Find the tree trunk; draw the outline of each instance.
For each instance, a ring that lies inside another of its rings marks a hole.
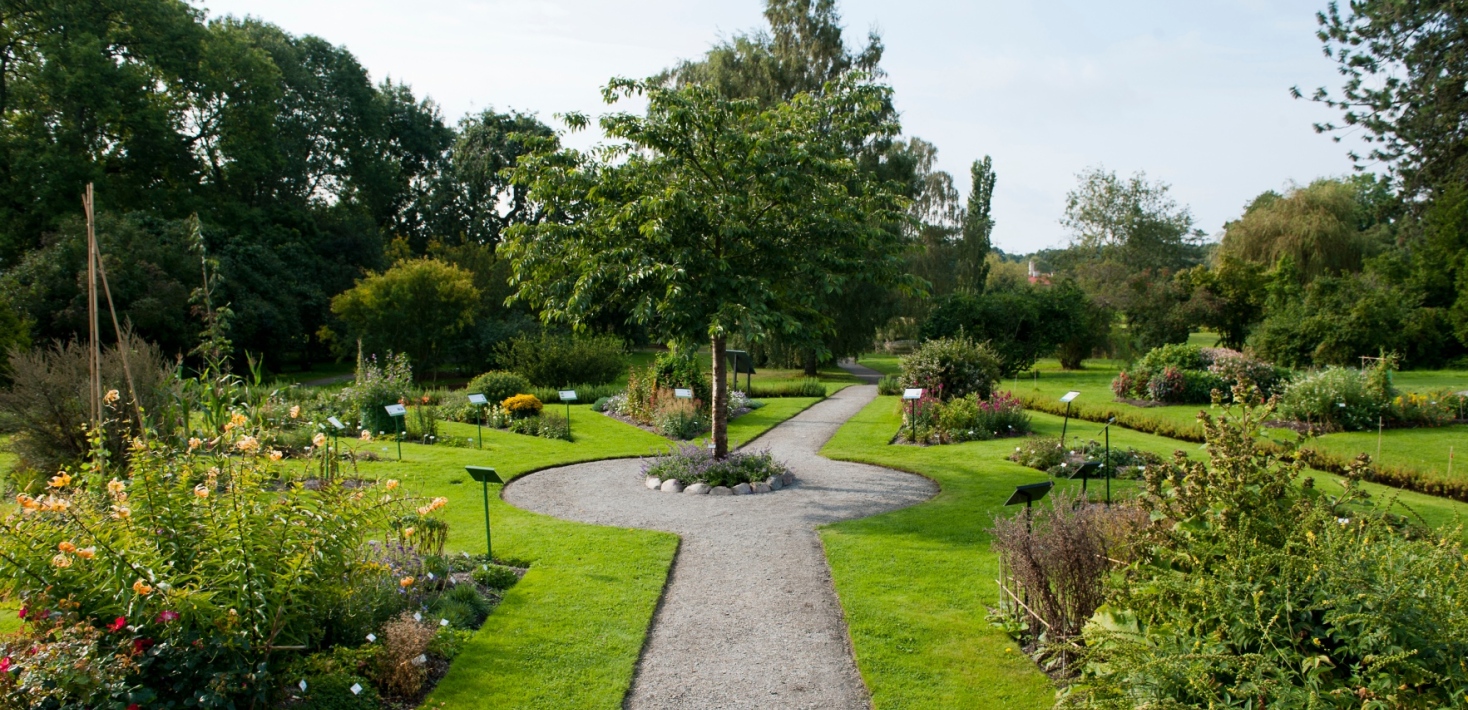
[[[814,350],[807,350],[803,352],[803,368],[805,377],[817,377],[819,364],[818,359]]]
[[[711,418],[715,457],[722,459],[728,455],[728,438],[727,433],[729,392],[726,373],[727,369],[726,354],[726,338],[722,335],[712,337],[713,397]]]

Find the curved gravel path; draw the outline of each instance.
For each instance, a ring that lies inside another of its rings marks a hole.
[[[845,389],[767,432],[748,448],[769,450],[796,472],[795,485],[769,494],[721,497],[655,492],[644,487],[640,460],[603,461],[551,469],[523,477],[505,487],[504,499],[519,507],[577,521],[675,532],[683,538],[625,705],[634,708],[868,708],[871,702],[854,663],[841,609],[815,526],[874,514],[918,503],[937,493],[937,486],[927,479],[874,466],[826,460],[816,454],[839,426],[877,396],[874,386],[853,386]]]

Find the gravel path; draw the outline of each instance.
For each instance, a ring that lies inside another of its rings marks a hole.
[[[769,431],[750,445],[751,449],[767,449],[796,472],[796,485],[774,493],[728,497],[655,492],[645,488],[638,460],[606,461],[556,468],[523,477],[506,487],[503,498],[519,507],[583,522],[671,531],[683,539],[625,705],[630,708],[867,708],[871,704],[852,657],[842,613],[815,525],[876,514],[924,501],[938,491],[928,479],[873,466],[825,460],[816,454],[838,427],[875,397],[875,387],[853,385]]]

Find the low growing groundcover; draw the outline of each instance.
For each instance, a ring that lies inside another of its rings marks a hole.
[[[427,700],[425,707],[620,708],[631,678],[678,544],[675,534],[591,525],[566,521],[516,508],[501,500],[499,486],[489,486],[494,553],[497,558],[529,565],[529,572],[506,595]],[[466,465],[491,465],[506,480],[546,468],[599,459],[641,456],[668,449],[673,442],[591,411],[587,404],[570,408],[575,442],[528,437],[497,430],[484,430],[484,449],[403,444],[403,462],[396,461],[396,445],[388,441],[352,444],[383,459],[359,464],[362,475],[399,478],[411,492],[450,498],[440,515],[450,523],[448,550],[482,554],[485,544],[481,487],[463,470]],[[746,442],[819,400],[794,398],[775,401],[730,425],[730,441]],[[441,423],[445,434],[461,437],[476,436],[473,424]]]
[[[844,425],[821,452],[829,458],[869,463],[926,475],[943,488],[934,499],[910,508],[824,527],[820,532],[849,627],[858,665],[878,708],[1048,708],[1054,704],[1054,686],[1002,631],[987,621],[986,606],[996,603],[998,568],[989,533],[994,517],[1016,512],[1001,505],[1016,485],[1047,480],[1045,474],[1004,459],[1014,448],[1014,439],[974,442],[941,447],[891,446],[888,438],[900,418],[897,397],[880,397]],[[1453,526],[1468,513],[1468,505],[1425,495],[1365,484],[1380,503],[1393,502],[1396,513],[1420,515],[1429,525]],[[1201,454],[1197,445],[1126,430],[1113,430],[1112,446],[1133,447],[1166,456],[1179,449]],[[1036,435],[1059,436],[1061,418],[1034,413]],[[1098,425],[1071,421],[1070,437],[1097,438]],[[1312,472],[1322,492],[1340,492],[1337,476]],[[1113,496],[1126,496],[1136,484],[1130,481],[1112,481]],[[1093,479],[1089,488],[1092,499],[1101,497],[1105,485]],[[1060,481],[1060,489],[1079,488],[1079,482]]]

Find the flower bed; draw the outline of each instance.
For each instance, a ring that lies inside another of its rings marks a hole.
[[[775,459],[769,452],[733,452],[722,459],[715,458],[712,453],[699,446],[685,444],[675,447],[670,453],[644,461],[643,474],[648,479],[658,479],[660,490],[670,491],[675,488],[680,492],[686,489],[695,492],[714,492],[720,487],[732,492],[743,484],[746,492],[752,492],[757,484],[783,486],[793,475],[789,468]],[[771,484],[771,479],[779,479],[779,484]],[[678,486],[667,486],[667,482],[676,482]],[[692,490],[697,485],[703,486],[700,490]]]
[[[1107,448],[1100,442],[1089,440],[1079,446],[1062,447],[1060,440],[1054,437],[1041,437],[1026,440],[1007,458],[1022,465],[1044,471],[1052,476],[1066,478],[1079,466],[1089,461],[1101,461],[1104,466],[1107,462]],[[1155,454],[1129,447],[1125,449],[1113,447],[1110,452],[1111,477],[1121,479],[1141,479],[1149,466],[1158,466],[1164,463],[1163,458]],[[1103,477],[1105,472],[1098,472],[1094,477]]]
[[[1031,422],[1019,399],[1006,392],[995,392],[985,399],[976,394],[944,401],[933,396],[926,391],[920,400],[902,403],[903,423],[896,437],[902,442],[936,445],[1023,435],[1031,432]]]
[[[1223,348],[1203,348],[1191,345],[1165,345],[1148,352],[1131,369],[1120,372],[1112,383],[1112,390],[1119,400],[1176,404],[1204,404],[1212,402],[1212,392],[1218,390],[1226,401],[1230,400],[1233,387],[1242,382],[1251,383],[1267,396],[1278,393],[1288,380],[1288,372],[1234,350]]]

